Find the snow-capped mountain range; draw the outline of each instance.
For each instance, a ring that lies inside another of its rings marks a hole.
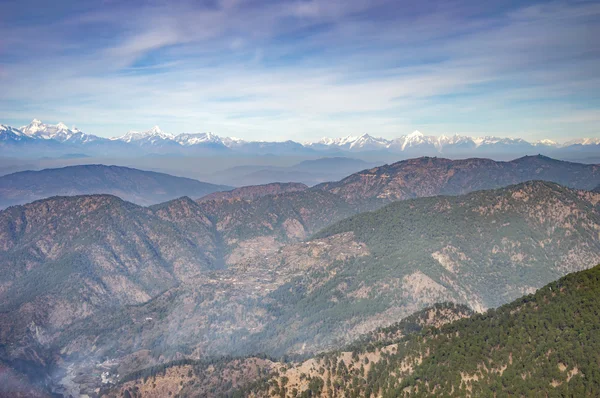
[[[318,141],[301,143],[292,141],[278,142],[250,141],[229,137],[220,137],[212,133],[182,133],[176,135],[164,132],[157,126],[143,132],[130,131],[120,137],[106,138],[84,133],[75,127],[70,128],[63,123],[45,124],[35,118],[30,124],[17,128],[0,124],[0,150],[16,149],[26,145],[42,150],[65,151],[74,151],[93,154],[119,154],[123,151],[130,154],[174,153],[185,154],[199,152],[234,152],[264,154],[314,153],[325,152],[329,153],[352,152],[375,152],[379,151],[416,156],[426,155],[471,156],[507,153],[517,155],[540,153],[550,153],[567,149],[587,152],[600,150],[600,138],[589,138],[574,140],[561,145],[548,139],[530,143],[522,139],[491,137],[473,137],[461,135],[441,136],[426,135],[418,131],[392,139],[374,137],[368,134],[338,138],[324,138]]]

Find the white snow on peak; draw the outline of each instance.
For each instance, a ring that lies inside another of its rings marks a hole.
[[[419,145],[424,143],[431,144],[435,145],[435,137],[426,137],[424,134],[417,130],[416,130],[411,133],[405,136],[400,138],[401,145],[400,146],[403,152],[407,147],[411,147]]]
[[[244,140],[236,137],[223,137],[225,138],[221,138],[221,140],[225,146],[230,147],[247,143],[248,142]]]
[[[26,134],[29,135],[33,135],[39,131],[43,130],[46,126],[38,119],[33,119],[30,123],[29,125],[23,126],[19,129],[22,131]]]
[[[209,133],[197,133],[193,134],[187,133],[180,134],[175,137],[175,141],[182,145],[187,146],[210,143],[223,144],[223,140],[218,136],[212,133],[208,132]]]
[[[584,138],[580,139],[577,139],[569,141],[565,144],[565,146],[572,145],[600,145],[600,138]]]
[[[134,130],[129,131],[124,135],[120,137],[112,138],[112,140],[118,140],[123,141],[129,143],[142,140],[147,141],[151,143],[155,143],[162,140],[174,140],[175,137],[171,134],[165,133],[161,130],[159,126],[154,126],[149,130],[144,132],[132,131]]]
[[[343,137],[333,138],[325,137],[318,141],[307,142],[303,143],[304,147],[320,150],[329,148],[347,151],[356,151],[391,150],[397,152],[408,151],[416,153],[429,153],[433,151],[440,153],[451,153],[456,150],[462,151],[481,148],[486,151],[501,148],[508,150],[515,148],[531,150],[536,147],[543,149],[565,148],[572,145],[600,145],[600,138],[585,138],[573,140],[565,143],[560,143],[547,139],[529,142],[519,138],[504,138],[492,136],[443,135],[427,135],[418,130],[390,140],[365,133],[361,135],[348,135]],[[184,133],[176,135],[166,133],[158,126],[154,126],[150,130],[142,132],[130,131],[122,136],[109,139],[144,145],[160,145],[164,144],[185,146],[204,145],[222,145],[226,147],[235,149],[250,143],[260,143],[260,141],[253,141],[249,142],[235,137],[220,137],[212,132],[200,133]],[[79,143],[86,143],[104,139],[96,136],[86,134],[75,127],[69,129],[66,124],[61,122],[55,125],[45,124],[40,119],[33,119],[29,124],[19,129],[4,125],[0,125],[0,136],[7,141],[19,136],[25,141],[29,137],[35,139],[52,139],[60,142]]]
[[[0,124],[0,133],[2,133],[4,132],[13,134],[17,136],[24,136],[25,134],[21,131],[20,130],[7,125]]]
[[[21,127],[21,131],[25,134],[32,137],[46,139],[54,139],[62,142],[67,140],[71,138],[74,132],[68,129],[68,128],[65,124],[61,122],[56,125],[46,124],[42,123],[39,119],[33,119],[29,125]]]
[[[156,125],[152,127],[147,133],[161,135],[159,134],[163,134],[163,132],[158,125]]]
[[[548,139],[543,139],[533,143],[534,146],[545,146],[558,147],[559,145],[558,143],[552,140]]]
[[[350,135],[339,138],[331,138],[325,137],[317,142],[315,143],[310,142],[305,144],[306,146],[321,145],[332,147],[339,147],[345,149],[353,149],[357,150],[368,149],[376,149],[387,148],[391,141],[382,138],[374,137],[366,133],[359,136],[354,136]]]

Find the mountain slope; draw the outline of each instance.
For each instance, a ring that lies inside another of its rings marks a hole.
[[[230,191],[224,191],[212,193],[204,196],[197,200],[199,202],[203,202],[211,200],[227,200],[234,199],[253,200],[263,196],[291,192],[302,191],[308,189],[306,185],[299,183],[268,183],[270,184],[244,186],[244,187],[234,189]]]
[[[375,257],[373,266],[380,277],[419,269],[419,279],[424,279],[423,274],[434,280],[440,292],[464,288],[462,295],[473,308],[486,308],[498,306],[565,274],[579,269],[573,267],[590,265],[600,262],[600,243],[597,230],[600,225],[599,196],[595,193],[571,190],[549,182],[533,181],[496,190],[480,191],[461,196],[436,197],[396,202],[374,212],[363,213],[340,222],[316,234],[315,239],[343,233],[353,232],[357,240],[367,245]]]
[[[201,215],[197,205],[189,199],[180,200],[196,211],[201,221],[194,223],[194,234],[170,221],[166,208],[183,207],[175,201],[153,211],[108,195],[56,197],[21,206],[12,207],[0,213],[0,250],[2,281],[0,292],[3,310],[11,309],[49,293],[67,297],[84,287],[91,288],[92,302],[121,303],[140,303],[175,285],[187,276],[215,267],[214,251],[215,244],[210,221]],[[188,210],[186,214],[188,225],[195,220]]]
[[[265,236],[274,237],[282,242],[300,240],[324,227],[355,213],[356,209],[345,202],[336,195],[323,191],[311,191],[303,190],[273,195],[262,196],[254,200],[233,199],[222,201],[201,201],[200,206],[216,225],[217,230],[222,232],[223,237],[228,245],[234,245],[249,239]]]
[[[478,190],[498,188],[531,180],[542,180],[555,182],[568,187],[591,190],[600,184],[600,166],[559,161],[542,156],[530,156],[507,162],[498,162],[488,159],[451,160],[440,158],[416,158],[366,170],[349,176],[340,181],[321,184],[312,189],[317,190],[325,190],[340,196],[350,203],[361,204],[369,208],[375,208],[390,201],[438,195],[458,195]]]
[[[69,327],[94,319],[104,311],[115,313],[126,306],[143,304],[180,284],[191,276],[217,268],[215,248],[216,244],[211,223],[197,211],[198,205],[189,199],[171,203],[153,211],[108,195],[56,197],[21,206],[16,206],[0,212],[0,325],[0,361],[30,363],[29,367],[38,375],[40,366],[45,366],[54,358],[52,348],[63,341],[76,341],[82,334],[69,334]],[[194,231],[187,230],[169,221],[169,215],[187,207],[186,216],[194,225]]]
[[[0,323],[10,327],[0,330],[0,360],[55,367],[87,376],[53,383],[77,386],[83,394],[102,386],[102,372],[121,375],[182,358],[196,359],[229,354],[244,355],[262,352],[276,357],[293,354],[303,355],[339,347],[378,327],[384,327],[423,308],[439,302],[463,303],[478,311],[504,304],[565,274],[600,263],[600,194],[569,189],[551,183],[535,181],[490,191],[480,191],[460,196],[421,198],[393,203],[375,212],[360,214],[331,226],[302,242],[303,237],[356,210],[337,196],[325,191],[300,191],[245,200],[195,202],[185,197],[145,209],[107,195],[49,199],[0,211],[0,242],[7,242],[0,255],[3,302],[10,303],[0,314]]]
[[[251,387],[244,394],[257,397],[278,396],[315,396],[331,394],[335,396],[375,397],[481,396],[597,396],[600,392],[600,377],[596,366],[600,358],[600,324],[596,313],[600,303],[600,265],[591,269],[571,274],[542,288],[533,295],[528,295],[498,309],[436,328],[429,328],[419,334],[398,339],[391,344],[381,347],[357,344],[352,353],[333,352],[292,367],[264,382]],[[308,370],[304,377],[297,377],[303,368]],[[312,363],[312,370],[307,367],[306,363]]]
[[[213,192],[229,189],[228,187],[205,183],[191,179],[172,176],[167,174],[152,172],[117,166],[91,165],[80,165],[61,168],[19,172],[0,177],[0,208],[21,204],[52,196],[63,195],[110,194],[120,197],[125,200],[144,205],[153,204],[183,196],[200,197]]]
[[[182,396],[192,396],[215,397],[248,395],[251,389],[247,386],[257,386],[266,375],[282,372],[288,377],[287,389],[291,391],[294,379],[299,380],[301,371],[306,376],[320,375],[314,360],[305,361],[300,368],[292,367],[292,361],[279,362],[274,359],[262,356],[248,357],[226,357],[203,361],[185,360],[172,362],[144,369],[127,375],[114,386],[103,389],[100,396],[113,398],[122,397],[127,390],[133,397],[136,393],[149,397],[165,395],[169,392]],[[417,333],[430,326],[440,326],[456,320],[470,316],[472,312],[466,307],[445,302],[425,309],[414,314],[386,329],[380,329],[356,342],[351,346],[358,350],[364,344],[376,344],[381,346],[391,339],[399,339]],[[343,350],[352,349],[347,347]]]

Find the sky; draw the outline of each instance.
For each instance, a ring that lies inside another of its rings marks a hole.
[[[122,135],[129,130],[145,131],[158,124],[166,132],[207,132],[253,140],[306,140],[362,134],[394,138],[417,129],[426,134],[496,135],[534,140],[600,136],[600,1],[523,1],[285,0],[129,1],[54,1],[4,0],[0,2],[0,123],[16,126],[26,125],[35,117],[47,123],[63,122],[92,134],[108,137]]]

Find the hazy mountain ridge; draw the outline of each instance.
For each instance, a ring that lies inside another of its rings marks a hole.
[[[312,186],[328,181],[333,181],[338,180],[358,171],[373,167],[382,164],[380,163],[367,162],[358,159],[343,157],[326,157],[316,159],[306,160],[294,165],[286,167],[282,167],[261,165],[255,165],[237,166],[210,174],[203,176],[202,179],[207,181],[220,182],[236,186],[259,185],[263,185],[274,182],[285,182],[292,181]]]
[[[477,190],[492,189],[532,180],[542,180],[555,182],[568,187],[591,190],[600,183],[600,166],[560,161],[539,155],[520,158],[507,162],[501,162],[476,158],[461,160],[425,157],[407,160],[366,170],[351,175],[339,181],[320,184],[311,189],[316,190],[325,190],[340,196],[350,203],[363,204],[376,207],[391,201],[438,195],[458,195]]]
[[[118,166],[90,165],[82,165],[53,169],[46,169],[39,171],[26,171],[0,176],[0,208],[21,204],[52,196],[69,195],[100,194],[112,194],[120,197],[125,200],[144,205],[150,205],[183,196],[200,197],[213,192],[230,189],[230,187],[201,182],[193,179],[172,176],[167,174],[141,170]]]

